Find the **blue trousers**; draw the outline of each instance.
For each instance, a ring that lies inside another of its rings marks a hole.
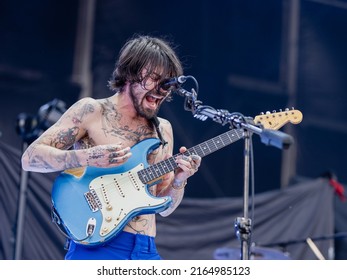
[[[69,249],[65,257],[66,260],[160,260],[161,258],[158,253],[154,241],[154,237],[143,235],[130,233],[122,231],[111,240],[105,244],[98,246],[86,246],[70,241]]]

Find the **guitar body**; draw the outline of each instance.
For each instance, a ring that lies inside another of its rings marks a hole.
[[[151,194],[148,189],[150,185],[142,183],[138,176],[137,172],[148,166],[147,155],[160,146],[160,141],[155,138],[149,138],[138,143],[131,148],[132,155],[125,164],[117,167],[107,168],[89,167],[83,168],[83,174],[77,177],[72,170],[63,172],[58,176],[54,182],[52,192],[52,203],[59,220],[72,240],[78,243],[91,246],[95,245],[99,245],[111,239],[121,231],[130,219],[141,214],[147,214],[158,213],[168,208],[171,201],[171,197],[156,197]]]
[[[155,197],[149,191],[149,186],[158,183],[162,176],[178,168],[175,159],[179,154],[149,166],[147,159],[148,154],[159,147],[160,141],[155,138],[148,138],[138,143],[131,148],[132,156],[121,166],[109,168],[86,167],[68,170],[60,174],[54,182],[52,192],[52,203],[57,224],[61,225],[73,241],[87,246],[100,245],[110,240],[124,228],[131,218],[143,214],[151,214],[158,213],[168,208],[172,200],[170,196],[162,197]],[[245,137],[243,129],[233,129],[188,149],[184,154],[189,156],[194,154],[204,157]],[[289,122],[296,124],[300,123],[303,115],[300,111],[287,109],[283,112],[263,114],[255,117],[255,122],[262,125],[268,129],[276,130]]]

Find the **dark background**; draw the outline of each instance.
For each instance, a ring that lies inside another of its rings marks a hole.
[[[177,51],[185,66],[185,74],[194,76],[199,82],[199,99],[206,105],[254,117],[262,112],[294,107],[303,113],[305,119],[298,125],[287,124],[283,130],[295,137],[295,144],[285,151],[262,144],[257,135],[253,135],[255,188],[256,193],[284,188],[302,178],[316,178],[329,171],[342,183],[347,183],[347,109],[347,34],[347,1],[310,0],[292,1],[287,0],[243,1],[239,0],[221,1],[152,1],[118,0],[80,1],[0,0],[0,104],[1,116],[0,121],[1,141],[19,150],[23,148],[23,138],[16,132],[17,118],[20,113],[35,115],[40,106],[56,98],[64,101],[68,106],[80,98],[87,84],[94,98],[102,98],[110,95],[107,85],[118,51],[125,41],[135,33],[166,36],[177,45]],[[185,197],[200,198],[240,197],[243,193],[243,140],[205,158],[197,176],[191,178]],[[230,129],[210,120],[202,122],[183,109],[184,99],[175,95],[173,102],[163,105],[160,115],[170,120],[174,129],[176,152],[181,145],[191,147]],[[76,61],[82,61],[87,57],[91,63],[86,68],[91,75],[80,80],[76,79]],[[82,35],[89,32],[92,36],[88,56],[78,59],[87,45]],[[88,7],[92,7],[91,15],[82,11]]]

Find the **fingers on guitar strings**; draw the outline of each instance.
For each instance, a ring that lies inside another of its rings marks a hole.
[[[191,156],[192,160],[196,162],[196,161],[200,161],[201,160],[200,156],[193,154]]]
[[[189,174],[192,175],[198,170],[199,165],[200,157],[196,155],[187,156],[183,154],[180,158],[186,162],[185,165],[183,162],[181,165],[188,169]]]
[[[182,155],[182,159],[189,162],[191,161],[191,158],[185,155]]]
[[[193,154],[192,156],[191,154],[192,162],[192,167],[194,170],[198,170],[198,169],[200,165],[201,160],[200,156]]]

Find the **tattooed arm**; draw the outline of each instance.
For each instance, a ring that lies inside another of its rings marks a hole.
[[[171,183],[174,179],[174,172],[170,172],[163,177],[163,181],[157,185],[157,196],[169,196],[172,198],[172,202],[168,209],[167,209],[159,214],[164,217],[169,215],[178,207],[182,200],[184,194],[184,190],[176,190],[171,187]],[[163,157],[159,160],[164,160],[171,157],[173,153],[173,147],[174,143],[172,127],[170,123],[166,120],[160,119],[162,130],[163,137],[168,144],[162,149]]]
[[[176,162],[178,166],[173,175],[169,174],[165,179],[164,177],[164,181],[171,183],[166,183],[166,187],[162,188],[158,196],[169,196],[172,198],[172,202],[170,206],[164,211],[159,214],[164,217],[169,215],[178,207],[182,200],[184,195],[184,191],[187,184],[187,179],[191,176],[196,173],[201,162],[201,158],[197,156],[193,157],[193,156],[190,157],[180,156],[176,158]],[[184,153],[187,149],[184,147],[180,147],[180,153]],[[192,168],[193,165],[196,168]]]
[[[184,195],[184,189],[188,178],[194,174],[200,164],[201,159],[200,157],[193,159],[189,157],[185,157],[179,156],[176,160],[178,167],[175,171],[168,174],[164,176],[163,180],[157,187],[157,196],[169,196],[172,198],[172,202],[168,209],[167,209],[159,214],[164,217],[169,215],[178,207],[182,200]],[[166,121],[161,123],[163,123],[165,128],[164,130],[166,139],[165,139],[168,143],[166,149],[167,150],[163,149],[164,155],[164,160],[172,156],[173,148],[173,135],[172,128],[169,122]],[[184,147],[180,147],[180,153],[184,153],[187,149]],[[194,169],[192,168],[193,164],[196,168]]]
[[[160,213],[160,215],[164,217],[168,216],[176,210],[176,209],[180,204],[184,196],[184,188],[178,189],[174,189],[172,186],[173,180],[171,180],[171,182],[167,187],[162,189],[162,190],[159,194],[159,196],[169,196],[172,198],[172,202],[168,208]]]
[[[84,98],[77,102],[69,108],[57,122],[47,130],[35,141],[29,146],[22,156],[22,168],[27,171],[42,172],[42,173],[59,171],[67,169],[90,165],[99,166],[109,166],[121,164],[130,156],[130,148],[121,149],[120,145],[104,145],[92,147],[87,149],[75,150],[70,149],[75,143],[87,134],[88,126],[94,118],[96,118],[98,102],[91,98]]]

